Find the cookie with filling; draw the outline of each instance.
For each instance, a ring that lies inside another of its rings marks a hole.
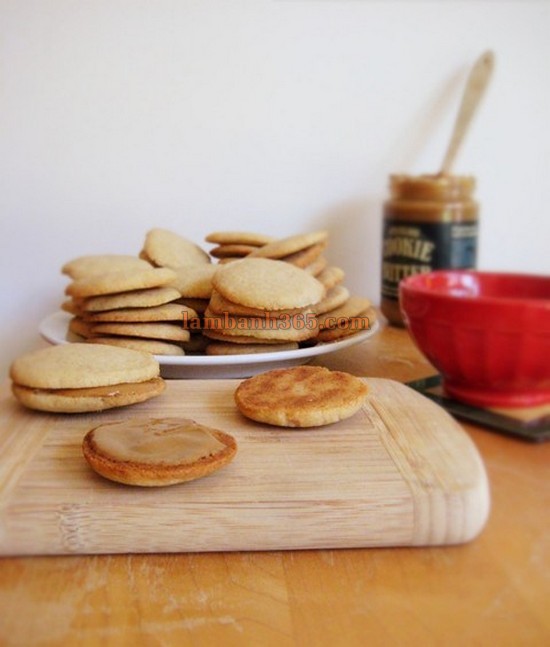
[[[205,477],[228,465],[234,458],[237,452],[237,444],[235,438],[229,434],[185,418],[163,418],[143,419],[139,418],[105,423],[89,430],[82,441],[82,451],[85,459],[93,470],[103,477],[116,482],[134,486],[151,487],[172,485]]]
[[[33,409],[62,413],[98,411],[141,402],[162,393],[166,385],[160,376],[160,368],[156,359],[150,354],[131,349],[81,343],[71,343],[66,345],[54,346],[32,351],[17,358],[10,367],[13,394],[23,405]]]

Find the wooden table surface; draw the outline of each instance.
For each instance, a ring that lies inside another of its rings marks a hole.
[[[291,551],[236,553],[10,558],[0,559],[0,646],[99,645],[257,646],[456,645],[542,646],[550,644],[549,583],[550,552],[548,526],[550,445],[528,444],[479,427],[464,425],[485,461],[491,485],[492,509],[488,524],[480,536],[468,544],[452,547]],[[318,360],[325,365],[362,376],[384,377],[404,381],[432,374],[433,370],[414,348],[405,330],[386,327],[373,340]]]

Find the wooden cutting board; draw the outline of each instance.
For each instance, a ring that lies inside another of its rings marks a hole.
[[[484,466],[472,442],[461,428],[442,408],[400,383],[382,379],[366,379],[370,389],[369,401],[353,418],[325,427],[307,430],[288,430],[255,423],[242,417],[233,403],[236,380],[198,380],[168,381],[165,393],[148,402],[99,414],[55,415],[25,410],[12,398],[8,383],[0,389],[0,555],[127,553],[256,550],[391,546],[444,545],[469,541],[482,530],[489,512],[489,490]],[[81,439],[90,428],[103,422],[125,418],[183,416],[234,434],[240,447],[232,464],[202,480],[164,488],[140,488],[111,483],[92,472],[81,455]]]

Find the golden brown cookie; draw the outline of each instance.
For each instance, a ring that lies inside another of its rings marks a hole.
[[[241,335],[230,335],[226,334],[222,331],[218,330],[205,329],[202,334],[207,338],[222,342],[241,344],[246,344],[248,345],[252,343],[266,345],[279,345],[282,340],[274,339],[263,339],[257,338],[251,339],[251,336]]]
[[[192,420],[180,418],[160,418],[156,419],[131,419],[102,424],[90,430],[83,439],[82,449],[84,457],[93,470],[107,479],[124,484],[149,487],[171,485],[202,478],[229,464],[237,454],[237,443],[230,434],[200,424]]]
[[[170,287],[160,287],[156,288],[148,288],[140,290],[133,290],[126,292],[86,298],[78,302],[82,311],[91,312],[98,312],[126,308],[132,308],[153,307],[172,302],[180,298],[180,294],[176,288]]]
[[[320,258],[327,245],[326,241],[308,247],[292,254],[280,258],[280,260],[287,262],[302,268],[306,268]]]
[[[17,358],[10,367],[13,394],[20,402],[30,408],[61,413],[95,411],[141,402],[161,393],[165,386],[160,374],[159,363],[149,354],[126,348],[117,348],[86,343],[73,343],[64,345],[48,347],[33,351]]]
[[[218,232],[213,232],[206,236],[205,241],[219,245],[224,244],[242,244],[254,246],[262,246],[277,239],[273,236],[254,232],[236,231],[216,231]]]
[[[168,303],[158,306],[139,308],[124,308],[115,310],[92,313],[85,314],[83,318],[86,322],[125,322],[129,323],[138,322],[182,322],[184,317],[189,318],[198,317],[197,313],[192,309],[181,304],[172,303]]]
[[[12,388],[13,395],[25,406],[32,409],[49,412],[62,413],[73,413],[96,412],[139,403],[161,394],[165,388],[165,383],[162,378],[158,377],[147,381],[136,383],[124,383],[116,385],[85,388],[45,390],[27,387],[13,383]]]
[[[93,275],[116,271],[127,270],[137,270],[148,269],[152,266],[144,260],[135,256],[111,254],[105,254],[101,255],[95,255],[83,256],[72,260],[64,264],[61,271],[73,279],[77,279]]]
[[[325,288],[317,279],[302,269],[281,261],[263,258],[253,258],[249,257],[220,267],[213,277],[213,286],[222,296],[233,302],[250,307],[271,310],[277,310],[289,308],[297,308],[310,305],[321,300],[325,294]]]
[[[303,428],[330,424],[347,418],[355,414],[365,402],[368,390],[365,382],[361,379],[344,372],[334,371],[318,366],[301,366],[292,368],[272,370],[242,381],[235,392],[235,402],[242,414],[256,421],[278,426]]]
[[[24,386],[46,389],[67,388],[82,388],[111,385],[126,382],[141,382],[159,376],[159,364],[149,355],[131,350],[92,346],[87,343],[74,343],[57,346],[51,346],[27,353],[15,359],[10,368],[10,376],[13,381]]]
[[[228,258],[243,257],[256,250],[257,246],[241,244],[235,244],[225,244],[219,245],[211,249],[210,252],[211,256],[218,258]]]
[[[154,228],[147,232],[142,251],[144,256],[157,266],[161,267],[176,268],[185,265],[193,264],[210,263],[210,257],[207,252],[193,242],[182,236],[170,230],[158,228]]]
[[[267,310],[259,308],[254,308],[231,302],[220,294],[217,290],[213,290],[208,307],[209,311],[216,314],[222,314],[227,313],[231,315],[254,317],[258,316],[262,317],[271,316],[275,317],[286,316],[290,316],[309,311],[313,308],[309,306],[298,308],[291,308],[276,310]]]
[[[299,344],[295,342],[282,343],[276,344],[242,344],[226,342],[210,342],[206,347],[206,355],[216,356],[231,355],[256,354],[262,354],[268,352],[277,352],[295,350],[299,349]]]
[[[180,325],[172,323],[155,323],[151,322],[139,323],[102,322],[90,324],[92,336],[115,335],[130,337],[135,337],[151,339],[181,342],[185,342],[189,340],[190,333]]]
[[[151,268],[139,270],[124,270],[99,274],[77,279],[68,285],[65,291],[67,295],[78,298],[82,298],[116,293],[155,287],[165,286],[176,278],[174,271],[167,268]]]
[[[250,254],[255,257],[278,259],[295,253],[317,244],[324,243],[328,240],[328,231],[317,231],[309,233],[290,236],[285,238],[276,240],[260,247]]]
[[[157,340],[133,337],[113,336],[102,336],[100,337],[93,337],[88,339],[87,343],[105,344],[113,346],[123,347],[150,353],[154,355],[171,356],[181,356],[185,354],[183,347],[177,344]]]

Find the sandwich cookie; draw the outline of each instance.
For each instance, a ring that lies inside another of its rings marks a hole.
[[[13,394],[23,405],[32,409],[61,413],[92,412],[142,402],[162,393],[165,387],[158,363],[152,355],[132,349],[82,343],[74,343],[49,347],[30,352],[16,359],[10,367]]]
[[[190,419],[169,418],[125,420],[102,424],[90,430],[83,439],[82,448],[84,457],[93,470],[107,479],[124,484],[148,487],[172,485],[205,477],[227,465],[233,460],[237,451],[236,440],[229,434],[200,424]]]

